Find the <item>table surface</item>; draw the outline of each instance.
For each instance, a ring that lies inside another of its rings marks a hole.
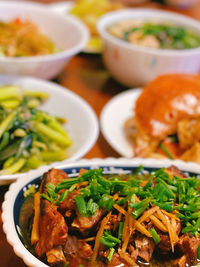
[[[86,54],[82,53],[74,57],[73,57],[64,70],[54,81],[71,90],[86,100],[95,111],[99,119],[99,117],[102,109],[107,102],[115,95],[129,88],[127,88],[117,83],[109,74],[102,63],[101,55],[93,54]],[[13,250],[6,240],[6,238],[2,228],[1,211],[0,209],[0,267],[26,267],[22,260],[15,255]],[[100,133],[99,137],[96,143],[93,147],[84,157],[89,158],[97,157],[101,158],[112,157],[120,157],[108,144]],[[136,7],[143,7],[165,9],[184,14],[200,20],[200,0],[197,0],[197,3],[189,9],[185,10],[180,10],[175,8],[163,6],[163,5],[153,2],[140,5]],[[0,207],[3,201],[5,192],[8,190],[8,186],[2,186],[0,189]],[[38,0],[34,2],[41,2],[46,4],[59,1],[47,0]]]

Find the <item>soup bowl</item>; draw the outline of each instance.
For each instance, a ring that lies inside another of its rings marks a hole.
[[[159,75],[169,73],[198,73],[200,66],[200,47],[189,49],[182,49],[178,50],[172,49],[161,49],[139,46],[115,37],[108,31],[108,27],[118,22],[128,20],[139,20],[149,22],[168,23],[188,29],[193,30],[200,37],[200,23],[196,20],[173,12],[158,10],[141,8],[131,9],[132,8],[123,10],[111,12],[101,17],[97,26],[98,30],[103,42],[103,49],[102,56],[105,65],[113,77],[121,83],[129,87],[142,86],[146,84]]]

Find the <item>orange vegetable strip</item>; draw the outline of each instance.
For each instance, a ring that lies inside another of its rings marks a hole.
[[[38,192],[36,192],[34,196],[34,214],[33,225],[31,235],[31,244],[35,244],[39,239],[39,226],[40,210],[40,193]]]
[[[126,216],[127,213],[125,209],[124,209],[120,206],[117,204],[115,204],[112,206],[124,215]]]
[[[100,247],[100,242],[99,242],[101,237],[103,234],[105,227],[108,222],[111,215],[111,210],[107,215],[102,221],[99,229],[97,233],[94,247],[93,254],[91,259],[91,263],[95,263],[94,262],[96,259],[98,253],[99,245]]]
[[[76,188],[78,189],[82,186],[87,186],[88,185],[88,181],[85,181],[78,184],[75,184]]]
[[[169,217],[174,218],[179,221],[180,221],[180,218],[179,218],[174,214],[168,212],[164,210],[161,210],[162,212],[163,213]]]
[[[119,223],[121,220],[122,214],[123,213],[119,212],[118,217],[117,221],[118,220]]]
[[[160,211],[162,210],[158,210],[154,215],[162,221],[165,226],[166,226],[166,220],[164,214]]]
[[[114,201],[118,199],[119,193],[116,193],[113,197],[113,199]]]
[[[168,217],[161,212],[161,210],[158,210],[157,213],[159,217],[165,225],[167,228],[169,235],[171,245],[172,249],[172,252],[174,252],[174,239],[173,230],[170,222]]]
[[[148,180],[146,180],[142,181],[143,182],[139,185],[143,187],[147,184]]]
[[[171,242],[172,252],[174,252],[174,242],[175,244],[174,239],[175,239],[174,234],[173,228],[168,217],[169,216],[164,215],[166,219],[168,232],[169,232],[170,242]]]
[[[151,235],[147,229],[141,224],[137,221],[135,221],[134,225],[136,230],[149,237],[151,237]]]
[[[159,208],[160,207],[156,206],[152,208],[151,208],[144,212],[142,216],[138,219],[138,223],[139,221],[140,223],[144,221],[151,215],[159,209]]]
[[[178,242],[179,238],[177,234],[177,230],[176,232],[177,228],[176,218],[175,220],[175,218],[171,218],[171,223],[174,234],[174,241],[175,243]]]
[[[126,251],[129,241],[132,231],[132,219],[130,214],[131,210],[130,206],[128,209],[128,211],[126,215],[124,224],[123,233],[122,237],[123,243],[121,251],[124,252]]]
[[[164,232],[168,232],[166,227],[165,226],[158,218],[153,215],[152,215],[149,217],[155,226],[159,229]]]
[[[138,266],[133,260],[127,253],[122,251],[123,250],[118,249],[118,252],[121,258],[125,261],[131,266]]]
[[[126,238],[129,225],[128,226],[129,222],[129,216],[128,212],[126,212],[125,217],[123,230],[122,235],[122,241],[124,242]]]

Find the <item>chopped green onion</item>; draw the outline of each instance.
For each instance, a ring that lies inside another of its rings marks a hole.
[[[120,222],[119,224],[118,235],[118,239],[121,239],[122,237],[123,230],[124,224],[124,222]]]
[[[169,151],[166,147],[167,146],[165,146],[161,143],[159,146],[162,151],[163,149],[163,152],[167,155],[169,159],[173,159],[173,157]]]
[[[75,196],[75,199],[74,197],[78,211],[81,216],[86,216],[87,214],[86,202],[85,201],[83,197],[81,196]]]
[[[160,241],[160,237],[154,228],[150,228],[152,229],[149,229],[149,231],[155,243],[158,244]]]
[[[108,254],[107,258],[109,262],[111,261],[114,254],[115,250],[114,248],[110,248],[109,254]]]

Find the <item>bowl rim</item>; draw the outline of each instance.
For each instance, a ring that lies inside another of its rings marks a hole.
[[[50,164],[41,166],[37,169],[32,169],[27,172],[14,174],[10,175],[0,175],[0,185],[3,184],[9,183],[16,179],[20,179],[25,176],[25,177],[30,174],[30,175],[34,175],[36,174],[38,170],[44,171],[52,167],[56,167],[58,165],[65,164],[65,163],[80,159],[83,156],[92,148],[96,141],[99,135],[100,128],[99,126],[99,122],[96,113],[88,102],[80,96],[66,87],[64,87],[51,81],[45,80],[29,76],[12,75],[6,74],[4,75],[0,75],[0,81],[4,78],[9,79],[13,79],[31,82],[36,82],[40,83],[40,90],[42,86],[43,85],[47,85],[51,86],[51,90],[53,91],[57,91],[63,94],[65,94],[75,101],[80,103],[84,106],[85,110],[90,116],[92,127],[92,132],[90,140],[91,141],[86,144],[84,144],[81,150],[77,150],[72,156],[61,161],[54,162]]]
[[[155,15],[162,15],[165,21],[169,20],[170,18],[174,18],[175,20],[180,21],[180,25],[186,23],[191,27],[199,28],[199,37],[200,35],[200,22],[197,20],[185,15],[170,11],[151,8],[125,8],[125,9],[113,11],[108,13],[104,15],[98,20],[97,25],[97,29],[101,38],[106,40],[106,41],[111,43],[116,46],[119,46],[120,48],[124,48],[131,51],[136,51],[154,55],[161,55],[166,57],[173,56],[181,57],[184,56],[189,56],[193,55],[200,54],[200,47],[187,49],[179,49],[181,50],[173,49],[157,49],[148,47],[144,47],[126,42],[116,37],[109,33],[106,29],[107,26],[112,24],[117,21],[132,18],[136,13],[136,16],[139,12],[142,14],[141,17],[146,18],[150,17],[155,18]],[[140,19],[137,16],[136,19]]]
[[[32,1],[28,2],[22,1],[13,1],[13,0],[8,2],[4,0],[5,1],[0,1],[0,10],[2,6],[3,7],[7,8],[6,7],[15,9],[15,7],[19,8],[21,7],[23,8],[27,8],[41,11],[45,14],[47,14],[55,18],[56,18],[63,23],[67,23],[69,22],[71,23],[79,30],[81,38],[80,39],[73,47],[58,51],[58,52],[52,54],[21,57],[0,57],[0,62],[12,63],[14,64],[19,62],[22,63],[26,63],[32,61],[32,62],[39,61],[49,61],[56,60],[64,58],[69,57],[79,52],[86,47],[90,37],[90,34],[88,29],[84,23],[79,19],[71,14],[67,14],[66,16],[61,16],[55,12],[54,12],[48,8],[47,8],[45,4],[33,2]]]
[[[26,249],[22,243],[17,233],[16,228],[14,221],[14,205],[18,194],[26,184],[37,178],[43,174],[43,171],[39,170],[34,174],[29,174],[21,179],[10,185],[9,190],[6,192],[3,204],[2,205],[2,213],[3,229],[5,233],[8,242],[13,248],[17,256],[23,259],[23,260],[28,266],[37,267],[47,267],[49,266],[43,263]],[[84,159],[59,166],[58,169],[63,169],[90,166],[95,168],[97,165],[108,167],[120,167],[134,167],[142,165],[145,167],[158,168],[167,167],[171,165],[175,165],[182,170],[188,172],[200,174],[200,165],[195,163],[185,162],[178,160],[168,160],[170,159],[162,160],[155,159],[147,158],[149,159],[136,158],[132,159],[122,158],[107,158],[103,159],[97,158],[91,159]]]

